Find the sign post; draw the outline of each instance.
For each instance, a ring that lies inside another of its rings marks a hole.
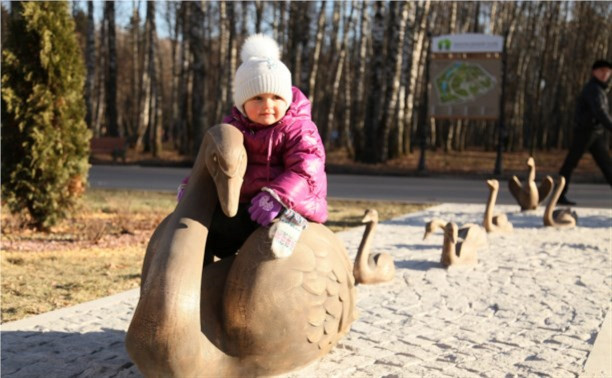
[[[429,66],[428,97],[428,112],[429,118],[439,119],[498,120],[503,125],[500,97],[502,97],[503,85],[501,58],[503,52],[504,40],[502,36],[468,33],[469,34],[445,35],[434,37],[431,44],[431,61]],[[498,157],[501,173],[501,165],[500,148],[498,148]]]

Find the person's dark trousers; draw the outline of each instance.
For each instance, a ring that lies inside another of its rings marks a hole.
[[[248,211],[249,203],[240,203],[236,216],[229,218],[224,214],[220,205],[217,206],[213,215],[205,249],[205,266],[213,262],[215,256],[222,259],[233,256],[251,234],[259,225],[250,219],[250,215]]]
[[[567,193],[572,173],[583,155],[587,150],[591,153],[596,163],[602,172],[609,185],[612,185],[612,163],[608,151],[608,138],[606,133],[583,133],[574,131],[574,139],[563,164],[559,172],[560,175],[565,177],[566,181],[565,187],[560,197],[564,198]]]

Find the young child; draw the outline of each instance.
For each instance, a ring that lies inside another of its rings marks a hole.
[[[273,39],[257,33],[246,40],[241,51],[242,63],[235,74],[234,83],[234,105],[231,114],[222,121],[233,125],[243,132],[248,163],[241,191],[239,209],[236,217],[228,218],[218,206],[210,228],[206,249],[208,262],[212,261],[211,251],[220,258],[232,256],[258,226],[267,226],[286,209],[293,210],[310,221],[322,223],[327,220],[327,180],[324,168],[325,153],[318,130],[311,117],[311,103],[303,93],[291,84],[291,73],[280,60],[279,47]],[[183,196],[180,185],[178,198]]]

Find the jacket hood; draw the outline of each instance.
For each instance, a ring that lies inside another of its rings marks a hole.
[[[232,107],[231,116],[248,128],[257,129],[276,126],[279,125],[291,124],[296,119],[305,117],[311,118],[311,103],[305,94],[300,91],[297,87],[293,86],[292,89],[293,100],[284,116],[277,123],[267,126],[250,121],[245,115],[240,112],[236,106]]]

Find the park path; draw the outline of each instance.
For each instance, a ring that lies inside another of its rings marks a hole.
[[[442,237],[440,232],[423,241],[424,223],[434,217],[459,223],[480,222],[483,205],[445,204],[420,212],[407,215],[379,224],[373,246],[374,252],[388,252],[395,258],[397,274],[393,282],[372,286],[357,286],[359,317],[349,333],[330,354],[301,370],[283,375],[284,378],[319,377],[414,377],[474,377],[551,376],[555,377],[604,376],[612,371],[610,358],[599,358],[586,375],[583,370],[590,354],[597,354],[593,346],[610,307],[612,284],[611,210],[578,208],[580,226],[568,231],[542,227],[542,209],[521,213],[516,206],[498,206],[496,210],[506,212],[515,229],[511,235],[488,234],[488,248],[480,252],[480,261],[477,267],[443,269],[439,263]],[[133,290],[100,300],[2,325],[2,377],[123,377],[140,375],[125,353],[123,339],[138,297],[138,290]],[[358,227],[338,234],[354,258],[364,227]]]

